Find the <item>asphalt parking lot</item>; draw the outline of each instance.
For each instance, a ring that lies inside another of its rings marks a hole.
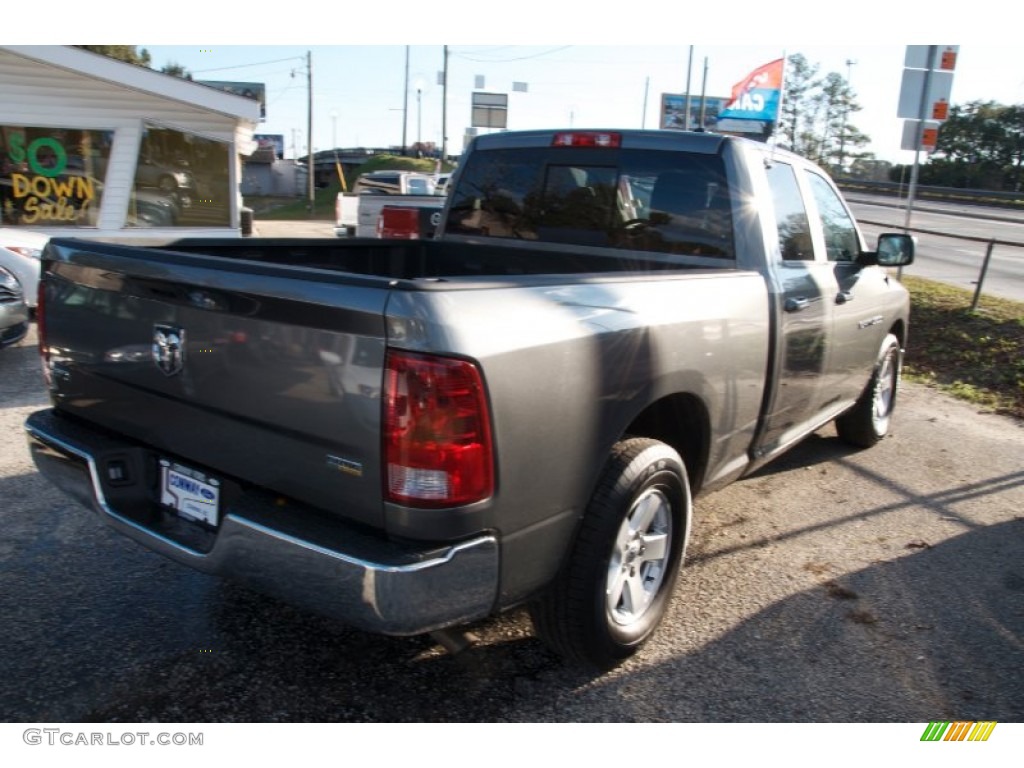
[[[0,354],[0,579],[0,720],[58,722],[419,721],[926,722],[934,720],[1024,721],[1024,424],[976,410],[923,387],[907,385],[901,394],[892,436],[867,452],[852,451],[825,428],[764,471],[699,500],[689,555],[667,623],[639,655],[615,671],[599,676],[566,667],[533,638],[526,616],[518,611],[474,627],[479,644],[452,658],[427,637],[387,638],[364,635],[168,561],[119,536],[38,477],[28,456],[21,426],[28,413],[46,405],[33,334]]]

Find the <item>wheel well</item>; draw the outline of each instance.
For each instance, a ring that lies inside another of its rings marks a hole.
[[[702,402],[693,395],[678,393],[664,398],[650,405],[636,417],[624,434],[633,437],[647,437],[666,443],[678,452],[685,463],[692,491],[696,495],[702,484],[707,461],[709,428],[707,412]]]
[[[890,332],[898,339],[901,349],[906,347],[906,329],[902,321],[898,321],[891,326]]]

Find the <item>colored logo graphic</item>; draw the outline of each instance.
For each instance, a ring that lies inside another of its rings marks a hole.
[[[930,722],[926,728],[920,740],[925,741],[987,741],[997,723],[996,721],[962,722]]]

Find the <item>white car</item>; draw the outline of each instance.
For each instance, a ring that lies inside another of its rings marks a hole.
[[[37,293],[41,267],[40,257],[50,236],[18,227],[0,227],[0,267],[4,268],[15,275],[21,285],[26,305],[34,311],[37,301]]]
[[[27,333],[29,317],[28,309],[24,303],[20,284],[13,274],[0,266],[0,348],[12,345],[21,340]]]

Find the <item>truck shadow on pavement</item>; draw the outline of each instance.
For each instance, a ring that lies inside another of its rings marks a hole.
[[[221,586],[208,651],[196,650],[144,664],[81,715],[82,720],[424,722],[563,721],[825,721],[916,722],[958,719],[1020,721],[1024,713],[1024,523],[1019,519],[970,532],[902,558],[832,578],[756,613],[702,647],[674,649],[685,640],[662,629],[638,658],[604,676],[567,668],[530,636],[528,623],[517,613],[477,626],[482,643],[456,657],[445,655],[427,638],[384,638],[353,632],[230,585]]]

